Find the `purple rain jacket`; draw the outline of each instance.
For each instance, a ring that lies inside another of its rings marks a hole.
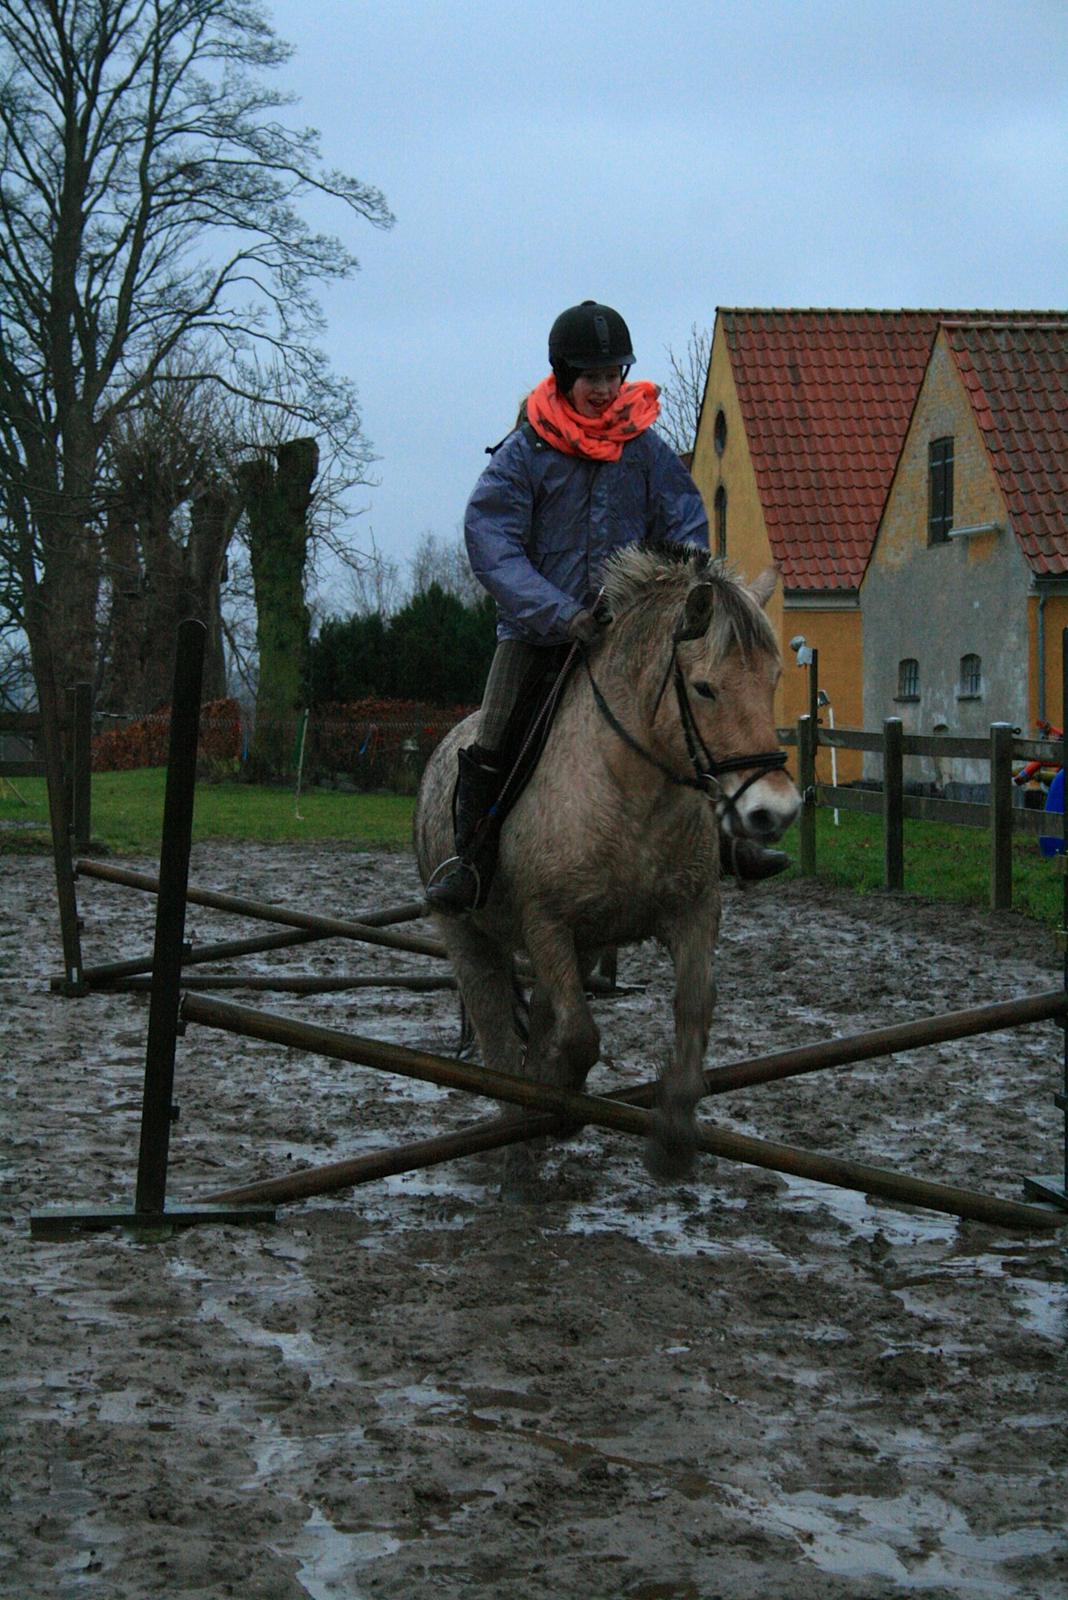
[[[698,489],[678,456],[651,427],[625,444],[618,462],[598,462],[561,453],[541,440],[527,424],[511,433],[492,455],[469,500],[465,518],[466,545],[473,573],[498,603],[497,637],[547,645],[564,640],[569,620],[596,595],[605,558],[618,547],[646,538],[708,544],[708,521]]]

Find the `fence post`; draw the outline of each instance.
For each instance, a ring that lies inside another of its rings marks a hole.
[[[884,886],[889,890],[902,891],[904,886],[903,818],[904,814],[903,755],[903,724],[900,718],[888,718],[884,720],[883,739],[883,811],[884,833]]]
[[[92,685],[81,682],[68,691],[68,712],[70,720],[71,823],[73,848],[78,851],[88,848],[91,836],[91,753],[92,731]]]
[[[803,875],[812,876],[816,871],[816,777],[815,768],[817,725],[814,717],[810,714],[798,718],[798,774],[802,803],[799,825],[800,845],[800,870]]]
[[[992,910],[1008,910],[1012,903],[1012,788],[1011,775],[1012,747],[1014,730],[1011,724],[999,722],[990,726],[990,809],[991,831],[991,875],[990,906]]]

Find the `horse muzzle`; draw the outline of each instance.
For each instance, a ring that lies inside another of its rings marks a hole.
[[[727,834],[734,837],[745,837],[762,844],[777,841],[797,817],[801,804],[800,794],[785,771],[756,773],[748,781],[741,775],[730,790],[730,778],[722,780],[723,793],[718,805],[721,825]]]

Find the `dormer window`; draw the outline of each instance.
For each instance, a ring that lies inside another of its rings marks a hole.
[[[954,441],[951,436],[933,440],[929,445],[929,490],[928,543],[933,544],[947,542],[953,523],[953,477]]]

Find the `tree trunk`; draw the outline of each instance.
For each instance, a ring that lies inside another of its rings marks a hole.
[[[91,426],[80,415],[68,421],[64,434],[59,478],[37,479],[27,497],[40,539],[40,580],[34,594],[47,621],[48,644],[58,687],[95,680],[97,606],[100,577],[100,541],[93,523],[93,494],[98,450]]]
[[[226,696],[226,670],[221,612],[221,587],[227,550],[242,507],[238,493],[232,483],[212,478],[195,493],[191,509],[191,523],[186,555],[186,574],[191,603],[196,608],[190,612],[208,628],[204,664],[203,697],[206,702]]]
[[[110,508],[104,532],[105,563],[110,585],[110,607],[97,700],[100,710],[116,714],[141,714],[144,708],[144,679],[142,643],[145,636],[145,610],[144,575],[135,519],[130,507],[124,501]]]
[[[308,512],[318,465],[318,449],[314,439],[297,439],[276,447],[273,462],[266,454],[242,466],[239,472],[248,520],[251,563],[255,594],[259,664],[255,728],[248,764],[249,777],[260,780],[284,777],[291,770],[297,717],[306,693],[306,670],[310,623],[304,593],[308,535]]]
[[[227,690],[219,592],[226,552],[242,506],[234,485],[213,477],[191,494],[188,536],[184,544],[175,536],[174,519],[178,506],[168,491],[143,482],[123,496],[110,515],[105,537],[112,587],[108,671],[103,702],[110,711],[141,716],[169,702],[178,626],[187,617],[203,622],[208,631],[204,676],[204,699],[222,698]]]

